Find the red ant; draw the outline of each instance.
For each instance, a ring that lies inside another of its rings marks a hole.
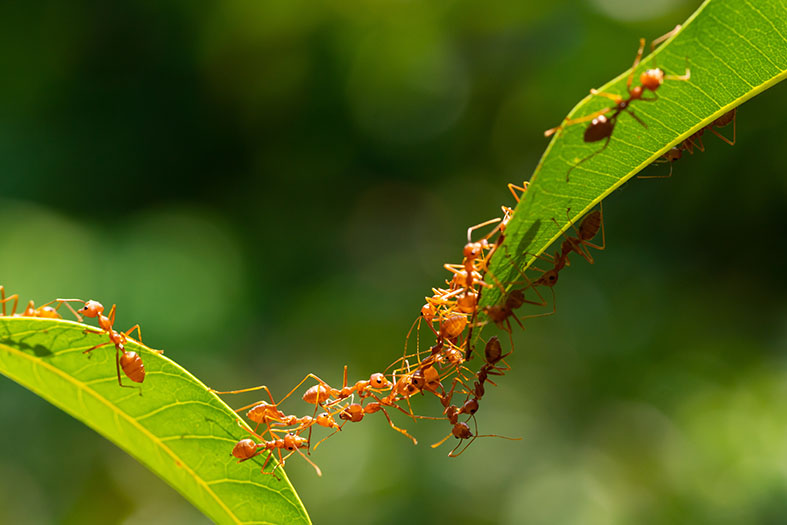
[[[300,383],[277,403],[273,401],[273,397],[267,386],[263,386],[252,389],[228,392],[221,392],[211,389],[211,393],[224,394],[236,393],[260,389],[264,389],[269,396],[271,402],[260,401],[235,410],[236,413],[248,409],[246,417],[257,424],[254,430],[255,437],[261,439],[265,432],[261,435],[256,434],[260,424],[264,424],[267,428],[266,432],[273,433],[272,426],[297,426],[294,431],[299,432],[309,428],[309,436],[307,440],[311,440],[311,427],[315,424],[328,428],[340,429],[333,419],[332,415],[326,412],[312,416],[304,416],[300,418],[293,415],[287,415],[277,407],[300,387]]]
[[[19,297],[17,293],[6,297],[4,287],[0,284],[0,304],[2,304],[2,315],[7,316],[6,303],[13,301],[10,316],[46,318],[53,319],[62,319],[62,317],[57,311],[64,303],[69,308],[76,317],[78,321],[82,321],[81,317],[69,304],[62,301],[56,300],[51,301],[37,308],[33,300],[30,300],[25,310],[20,314],[16,314]],[[56,307],[49,306],[54,303],[58,303]]]
[[[734,108],[713,121],[693,134],[681,143],[667,151],[667,152],[654,162],[654,164],[670,162],[670,170],[667,176],[657,175],[646,176],[638,174],[638,178],[644,179],[655,178],[668,178],[672,176],[673,168],[673,163],[682,157],[682,152],[686,151],[693,155],[694,146],[702,152],[706,151],[702,140],[702,136],[706,130],[710,131],[722,140],[731,146],[734,146],[736,141],[736,114],[737,108]],[[733,124],[733,138],[729,139],[713,128],[725,127],[731,123]]]
[[[268,455],[262,467],[261,473],[275,475],[276,468],[284,467],[286,461],[293,453],[298,452],[315,470],[318,476],[322,476],[322,473],[318,466],[299,450],[302,448],[307,448],[309,444],[307,439],[293,433],[287,433],[283,438],[257,443],[251,439],[244,439],[239,441],[233,448],[231,455],[239,459],[238,463],[248,460],[267,451],[277,450],[279,458],[279,464],[270,472],[265,472],[265,468],[273,454]],[[286,456],[282,457],[282,448],[291,452]]]
[[[79,299],[56,299],[61,303],[79,302],[85,305],[76,312],[90,318],[97,318],[101,331],[85,330],[85,333],[100,334],[105,334],[109,336],[109,341],[93,346],[82,353],[88,353],[98,348],[111,344],[116,347],[116,365],[118,382],[121,387],[132,387],[122,383],[120,372],[121,368],[126,376],[134,382],[143,383],[145,376],[145,371],[142,359],[136,352],[126,350],[125,346],[131,333],[136,330],[138,335],[138,339],[141,343],[141,330],[139,324],[124,332],[115,331],[113,327],[115,321],[116,305],[112,306],[108,316],[103,315],[104,307],[100,302],[93,300],[84,301]],[[159,353],[163,353],[163,351],[154,350]]]
[[[639,80],[641,85],[631,87],[634,73],[642,58],[646,39],[642,38],[636,57],[627,80],[626,87],[628,98],[613,94],[591,89],[591,94],[608,98],[614,102],[614,106],[608,107],[586,116],[573,119],[567,119],[560,125],[543,132],[548,137],[568,126],[585,122],[591,121],[583,134],[583,141],[587,143],[605,141],[601,148],[570,167],[566,175],[567,183],[572,170],[605,150],[609,143],[619,115],[625,111],[644,127],[647,128],[647,124],[634,114],[629,107],[633,101],[638,100],[651,102],[659,99],[655,91],[662,85],[664,80],[677,80],[686,81],[690,79],[690,72],[688,67],[684,75],[667,75],[659,68],[649,69],[640,74]],[[674,30],[654,41],[652,47],[662,40],[674,34],[681,26],[677,26]],[[642,97],[646,90],[652,92],[653,96],[649,98]],[[610,117],[605,116],[608,112],[613,112]]]
[[[308,374],[286,395],[278,403],[274,401],[271,392],[266,385],[239,390],[222,392],[211,389],[214,394],[237,394],[264,389],[270,397],[270,404],[264,401],[251,404],[236,410],[238,412],[250,408],[247,417],[258,424],[265,424],[270,432],[272,422],[278,422],[282,426],[299,425],[300,431],[309,428],[309,437],[306,441],[310,441],[312,428],[314,424],[338,430],[338,426],[328,412],[317,414],[317,408],[323,405],[331,398],[342,400],[356,393],[363,396],[372,389],[381,390],[391,388],[391,384],[383,374],[379,373],[372,374],[369,380],[356,382],[353,386],[347,386],[347,369],[345,365],[343,385],[342,389],[335,389],[314,374]],[[302,399],[308,403],[315,405],[315,412],[313,416],[305,416],[301,418],[285,414],[277,407],[291,395],[305,382],[311,378],[317,380],[318,384],[310,388],[303,394]]]

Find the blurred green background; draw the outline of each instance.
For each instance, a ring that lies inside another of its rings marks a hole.
[[[701,2],[680,0],[600,0],[540,2],[408,1],[292,2],[7,3],[1,6],[0,159],[0,285],[39,302],[66,295],[118,304],[118,325],[142,324],[145,340],[219,390],[265,384],[282,395],[309,371],[338,383],[345,363],[353,380],[367,377],[401,355],[404,337],[430,289],[447,278],[442,262],[460,262],[465,228],[498,214],[500,205],[511,201],[504,184],[528,179],[546,145],[542,131],[556,124],[581,97],[630,66],[639,37],[655,38],[686,19]],[[325,473],[322,479],[295,457],[286,468],[315,523],[783,523],[787,517],[787,298],[784,276],[787,187],[784,157],[787,90],[779,85],[741,107],[734,148],[709,135],[704,152],[680,160],[671,179],[631,182],[605,202],[607,247],[592,266],[578,260],[559,280],[557,316],[533,321],[517,337],[511,372],[487,392],[477,419],[482,432],[524,437],[522,441],[479,439],[458,460],[428,446],[449,431],[446,423],[397,420],[421,441],[417,447],[390,429],[382,416],[371,416],[323,444],[312,456]],[[208,521],[178,494],[106,440],[5,378],[0,385],[0,523],[195,523]],[[416,412],[436,413],[436,399],[415,400]],[[306,414],[309,407],[295,397],[287,411]]]

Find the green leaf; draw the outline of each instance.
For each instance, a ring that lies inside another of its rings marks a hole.
[[[667,151],[716,119],[757,94],[785,79],[787,75],[787,3],[783,0],[707,0],[687,21],[676,35],[643,59],[635,71],[633,87],[639,83],[639,74],[646,69],[659,67],[669,75],[682,74],[688,66],[692,75],[688,81],[666,80],[657,92],[658,100],[654,102],[634,101],[631,106],[636,115],[647,124],[647,129],[624,112],[619,117],[608,147],[572,170],[569,183],[565,179],[570,168],[600,148],[603,142],[585,143],[582,137],[587,124],[578,124],[567,127],[551,141],[532,177],[526,195],[518,205],[505,233],[505,239],[490,264],[490,272],[501,283],[514,282],[518,276],[517,267],[524,269],[565,231],[570,229],[568,210],[574,222],[634,175],[650,165]],[[577,104],[566,118],[586,116],[613,104],[608,98],[589,95]],[[598,89],[613,94],[626,95],[627,71]],[[484,292],[480,302],[481,307],[497,304],[501,299],[501,290],[495,288]],[[707,149],[730,147],[707,133]],[[669,168],[662,163],[659,170],[651,168],[656,175],[667,175]],[[632,41],[632,62],[638,44]],[[675,164],[675,173],[680,174],[679,161]]]
[[[259,473],[264,455],[240,464],[229,454],[236,442],[249,436],[237,423],[238,416],[220,399],[195,377],[171,360],[132,341],[126,347],[142,355],[147,376],[140,388],[120,388],[117,382],[114,347],[109,345],[85,354],[84,350],[108,340],[106,335],[85,334],[86,325],[68,321],[17,317],[0,317],[0,372],[39,395],[111,440],[169,483],[216,523],[310,523],[309,518],[300,500],[281,469],[277,469],[278,478]]]

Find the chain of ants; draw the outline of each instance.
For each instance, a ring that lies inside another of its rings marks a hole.
[[[433,288],[406,338],[404,355],[389,365],[390,374],[379,372],[348,386],[346,365],[341,388],[334,388],[311,372],[277,403],[267,385],[215,394],[232,394],[264,390],[268,399],[239,408],[255,426],[254,430],[246,429],[253,437],[240,440],[230,453],[241,462],[269,452],[262,466],[262,473],[273,474],[296,451],[321,474],[320,469],[301,450],[310,452],[312,432],[315,425],[334,431],[314,445],[314,449],[349,423],[361,422],[368,415],[381,411],[391,428],[417,443],[416,439],[393,422],[388,410],[398,410],[414,420],[435,419],[447,421],[451,428],[447,436],[431,446],[438,447],[452,436],[459,440],[448,456],[455,457],[461,454],[479,437],[505,437],[492,434],[479,435],[475,417],[488,385],[497,385],[489,376],[502,376],[511,369],[505,360],[513,351],[512,319],[523,329],[522,319],[551,315],[556,312],[555,287],[561,270],[570,265],[569,254],[576,254],[592,264],[594,260],[589,249],[605,249],[603,218],[601,209],[589,213],[576,228],[567,209],[566,214],[575,236],[565,235],[560,247],[552,256],[545,253],[535,257],[552,265],[546,269],[530,266],[539,276],[534,280],[516,266],[520,279],[502,285],[489,270],[490,259],[504,241],[506,228],[514,213],[513,208],[502,206],[502,216],[468,228],[462,263],[443,265],[452,275],[445,288]],[[0,286],[2,314],[22,317],[61,318],[58,309],[64,304],[81,323],[83,316],[97,319],[99,330],[84,330],[88,333],[107,335],[109,340],[84,350],[86,354],[107,345],[114,345],[117,378],[120,387],[133,387],[123,384],[121,372],[134,383],[142,383],[146,376],[141,356],[124,348],[134,330],[142,341],[139,324],[126,331],[114,330],[116,305],[104,316],[104,306],[95,300],[57,299],[37,308],[32,300],[22,313],[16,314],[19,298],[16,294],[6,297],[4,287]],[[682,76],[668,76],[660,69],[648,69],[640,75],[640,85],[631,87],[634,71],[642,58],[645,42],[642,38],[626,87],[628,97],[591,90],[591,94],[611,99],[614,105],[580,118],[564,120],[562,124],[545,132],[548,137],[570,126],[590,121],[583,135],[584,142],[605,141],[601,148],[570,167],[566,175],[567,183],[572,170],[605,150],[610,140],[620,114],[626,112],[643,126],[648,126],[632,112],[630,105],[636,100],[651,102],[657,100],[656,91],[665,79],[687,81],[690,77],[689,69]],[[472,330],[486,323],[478,320],[480,298],[484,290],[497,287],[504,297],[500,303],[480,309],[487,318],[509,334],[511,349],[504,355],[500,339],[495,335],[485,342],[483,362],[475,374],[467,366],[473,353]],[[683,152],[704,151],[702,137],[705,131],[710,131],[732,146],[735,142],[735,108],[693,134],[654,163],[670,163],[670,174],[640,178],[671,177],[673,163],[681,158]],[[287,414],[278,407],[308,380],[317,382],[303,393],[302,399],[314,408],[311,414],[300,416]],[[438,417],[414,415],[409,400],[418,393],[435,395],[441,404],[442,415]],[[419,347],[415,354],[407,354],[407,342],[416,328],[419,343],[422,322],[434,334],[435,342],[423,356]],[[552,310],[520,317],[516,312],[526,304],[544,308],[550,304],[538,290],[545,287],[551,291]],[[507,185],[517,203],[526,193],[528,182],[521,186]],[[715,130],[733,122],[733,139],[727,139]],[[478,241],[472,241],[472,232],[493,225],[493,229]],[[268,472],[266,468],[273,455],[276,451],[278,465]],[[678,31],[679,27],[653,42],[653,46]],[[602,234],[601,245],[591,242],[600,230]],[[652,92],[652,98],[642,98],[646,90]],[[80,303],[82,307],[75,311],[71,303]],[[536,297],[526,298],[529,289]],[[495,284],[485,282],[488,276]]]

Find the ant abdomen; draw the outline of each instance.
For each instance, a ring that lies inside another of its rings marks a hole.
[[[243,439],[237,443],[234,447],[232,451],[232,455],[242,461],[250,458],[254,456],[257,450],[257,444],[251,439]]]
[[[615,125],[615,121],[608,119],[605,115],[600,115],[592,120],[591,124],[586,129],[584,133],[584,142],[595,142],[603,140],[607,138],[611,135]]]
[[[135,382],[140,383],[144,381],[145,375],[144,365],[140,356],[136,353],[132,351],[125,351],[120,358],[120,364],[123,371],[128,378]]]

